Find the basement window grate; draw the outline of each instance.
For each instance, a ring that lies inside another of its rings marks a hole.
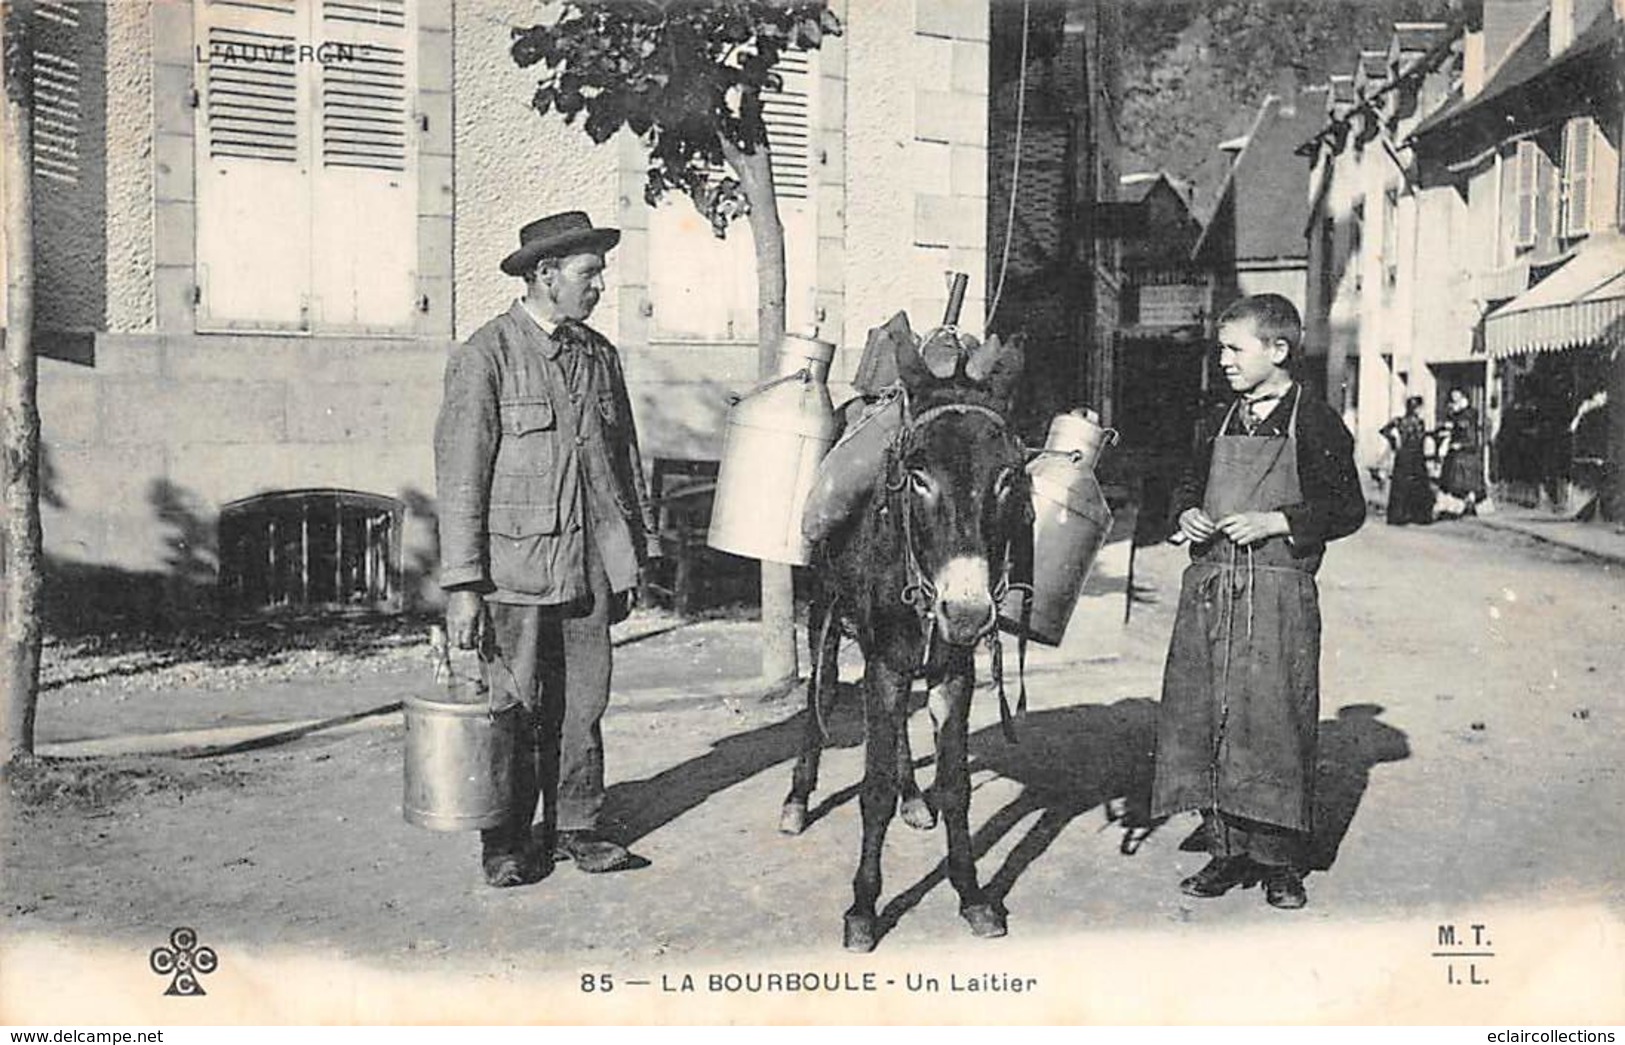
[[[393,612],[401,609],[401,539],[404,505],[395,498],[350,490],[310,489],[263,494],[224,505],[219,516],[220,590],[225,605],[237,611],[367,610]]]

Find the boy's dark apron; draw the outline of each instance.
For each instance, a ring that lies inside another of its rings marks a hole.
[[[1158,817],[1192,809],[1206,809],[1299,831],[1309,831],[1319,708],[1318,680],[1320,620],[1315,579],[1321,554],[1294,556],[1285,537],[1274,537],[1242,549],[1222,535],[1192,550],[1192,563],[1185,572],[1161,694],[1152,813]],[[1225,435],[1232,416],[1228,415],[1215,441],[1203,508],[1214,521],[1236,512],[1276,510],[1302,500],[1297,464],[1295,399],[1286,436]]]

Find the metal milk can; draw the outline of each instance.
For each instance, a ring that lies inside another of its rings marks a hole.
[[[833,442],[838,423],[826,380],[836,346],[809,336],[786,335],[779,354],[778,376],[741,397],[729,411],[708,537],[712,548],[751,558],[796,565],[807,564],[811,545],[801,534],[802,511],[820,462]]]
[[[1028,635],[1034,640],[1051,646],[1059,646],[1084,584],[1112,525],[1112,516],[1093,467],[1107,441],[1115,441],[1116,431],[1103,428],[1095,411],[1086,409],[1054,417],[1044,447],[1028,466],[1034,513],[1033,542],[1033,593]],[[1013,588],[1001,606],[1001,620],[1007,628],[1019,628],[1022,592]]]
[[[516,707],[493,712],[475,653],[459,651],[454,667],[443,629],[433,627],[429,636],[436,685],[434,697],[406,696],[403,702],[406,729],[402,812],[406,822],[432,830],[455,831],[496,827],[506,819],[522,708]]]

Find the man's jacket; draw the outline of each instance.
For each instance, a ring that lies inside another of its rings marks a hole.
[[[581,324],[566,324],[548,336],[518,302],[452,351],[445,372],[444,398],[434,433],[442,588],[477,590],[500,602],[550,605],[573,602],[589,595],[584,542],[595,539],[614,592],[632,589],[646,555],[648,503],[631,411],[618,353],[603,336]]]

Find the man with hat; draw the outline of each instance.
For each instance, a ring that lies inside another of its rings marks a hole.
[[[628,867],[636,860],[622,845],[600,833],[597,822],[605,793],[601,719],[608,704],[611,673],[610,625],[627,615],[649,547],[648,503],[627,391],[617,349],[585,323],[603,292],[604,255],[620,240],[619,230],[594,227],[585,213],[573,210],[524,225],[519,248],[500,263],[505,274],[525,279],[524,295],[450,354],[435,439],[441,571],[449,639],[462,649],[477,648],[494,712],[514,712],[523,723],[507,823],[482,832],[482,866],[487,883],[501,888],[539,880],[559,858],[593,874]],[[533,841],[532,820],[545,797],[542,842]]]

